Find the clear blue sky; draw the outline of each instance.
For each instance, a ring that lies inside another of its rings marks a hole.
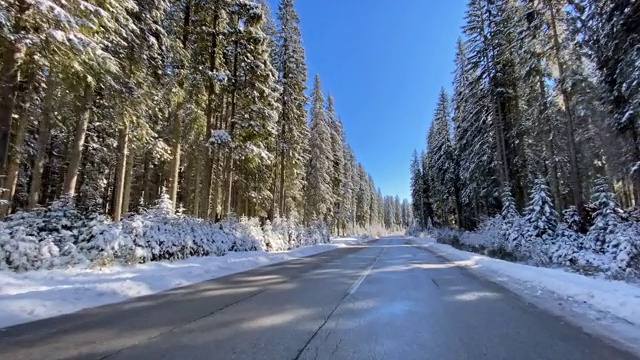
[[[319,72],[325,92],[329,91],[334,95],[337,111],[343,120],[348,140],[356,155],[385,195],[398,195],[402,198],[409,198],[409,164],[413,148],[424,149],[426,134],[441,87],[451,88],[455,43],[462,27],[466,0],[296,0],[295,4],[301,19],[301,28],[307,59],[309,79]],[[277,0],[270,0],[273,10],[277,9]]]

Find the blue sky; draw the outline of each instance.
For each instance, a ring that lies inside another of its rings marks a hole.
[[[334,95],[337,110],[344,123],[348,141],[353,148],[357,158],[372,176],[385,195],[398,195],[402,198],[409,198],[409,163],[413,148],[425,148],[425,138],[440,88],[451,89],[455,43],[462,27],[466,0],[297,0],[295,4],[301,19],[301,28],[307,59],[309,79],[319,72],[325,92],[329,91]],[[273,9],[277,9],[277,0],[271,0]]]

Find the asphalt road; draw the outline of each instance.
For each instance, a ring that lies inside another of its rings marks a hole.
[[[465,270],[443,261],[425,249],[412,246],[407,240],[387,238],[360,246],[335,250],[311,257],[271,266],[121,303],[12,327],[0,332],[0,359],[249,359],[402,359],[538,359],[623,360],[635,357],[527,303],[498,285],[476,277]]]

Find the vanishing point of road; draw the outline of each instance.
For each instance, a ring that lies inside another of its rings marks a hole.
[[[270,266],[124,302],[7,328],[0,332],[0,359],[12,360],[31,359],[180,359],[270,359],[281,360],[304,359],[436,359],[501,359],[624,360],[636,357],[524,301],[499,285],[479,278],[403,238],[386,238],[357,246],[342,248],[310,257]]]

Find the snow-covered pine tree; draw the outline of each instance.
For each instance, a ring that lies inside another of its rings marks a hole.
[[[338,220],[340,216],[342,206],[344,205],[343,191],[345,179],[344,166],[345,157],[343,147],[346,142],[341,120],[337,115],[335,109],[333,96],[329,93],[327,97],[326,111],[327,119],[331,133],[332,163],[332,191],[334,202],[332,209],[330,228],[332,231],[336,229]]]
[[[429,178],[429,171],[426,153],[423,151],[420,156],[421,158],[422,172],[421,170],[422,178],[422,190],[423,218],[424,216],[423,223],[425,228],[438,225],[436,217],[432,200],[432,192],[430,187]]]
[[[402,204],[402,216],[403,222],[402,227],[405,229],[409,227],[412,223],[413,219],[413,216],[412,207],[410,203],[407,199],[403,199]]]
[[[276,56],[277,60],[275,66],[279,74],[279,84],[281,88],[280,98],[281,112],[279,118],[278,147],[279,155],[278,188],[278,210],[281,215],[286,215],[291,211],[302,211],[303,188],[305,184],[305,164],[307,163],[309,136],[305,106],[308,102],[305,94],[307,77],[305,53],[302,43],[299,22],[299,17],[295,9],[293,0],[281,0],[278,6],[277,17],[279,21]]]
[[[418,156],[417,150],[414,150],[410,166],[410,180],[411,202],[413,213],[418,224],[421,228],[425,227],[424,205],[423,190],[423,177],[421,167],[422,167],[421,160]]]
[[[609,186],[607,180],[603,178],[599,178],[594,181],[592,192],[591,202],[597,210],[593,215],[594,221],[587,235],[587,241],[592,250],[599,253],[604,253],[608,244],[608,236],[615,234],[620,221],[616,212],[617,205],[614,194],[609,190]]]
[[[453,201],[454,193],[453,184],[455,168],[453,162],[453,148],[451,144],[450,133],[450,112],[448,96],[443,88],[441,89],[433,120],[429,131],[427,145],[427,165],[429,169],[429,179],[435,209],[441,219],[445,224],[449,224],[448,220],[453,208]]]
[[[640,146],[636,140],[639,136],[640,105],[640,92],[637,85],[640,80],[640,72],[637,65],[640,60],[640,40],[637,35],[638,31],[638,19],[640,15],[640,9],[634,1],[621,1],[615,2],[583,0],[572,1],[573,10],[572,14],[578,14],[580,25],[581,34],[590,56],[599,72],[599,82],[604,87],[603,92],[613,118],[608,120],[617,133],[617,141],[622,142],[625,154],[624,159],[626,170],[633,180],[633,195],[636,205],[640,200],[640,171],[637,171],[640,163]]]
[[[503,188],[501,199],[502,201],[502,207],[501,216],[506,225],[507,224],[511,223],[520,216],[517,210],[515,200],[512,194],[510,185],[505,184]]]
[[[394,212],[394,226],[398,229],[401,227],[403,222],[402,217],[402,205],[400,199],[398,195],[397,194],[393,200]]]
[[[313,219],[326,221],[333,208],[332,176],[333,170],[331,140],[331,131],[328,124],[321,84],[319,75],[316,75],[312,92],[311,99],[310,121],[309,125],[310,129],[309,152],[307,170],[307,176],[305,212],[305,221],[310,223]]]
[[[471,67],[467,47],[473,45],[459,40],[455,57],[456,69],[454,75],[454,91],[452,100],[454,112],[453,116],[454,130],[454,146],[456,155],[459,160],[461,197],[465,210],[466,226],[472,226],[479,221],[481,215],[481,207],[485,203],[486,195],[491,193],[495,179],[494,168],[494,151],[495,145],[487,112],[487,95],[483,85],[482,79],[477,77],[475,67]]]
[[[242,208],[237,208],[236,212],[248,216],[266,216],[271,205],[270,201],[272,198],[270,176],[274,160],[276,129],[279,108],[276,84],[277,74],[271,63],[268,35],[263,32],[264,16],[255,3],[242,8],[243,27],[236,51],[240,52],[238,72],[243,76],[236,80],[243,85],[237,95],[236,131],[233,140],[235,142],[234,155],[238,157],[238,166],[241,172],[240,192],[238,201],[242,204]]]
[[[375,198],[371,192],[372,187],[369,183],[369,176],[361,163],[358,163],[357,168],[357,173],[359,186],[356,198],[356,217],[357,225],[366,230],[371,224],[372,215],[371,210],[371,203]]]
[[[529,203],[526,209],[525,222],[527,227],[524,242],[521,247],[522,255],[531,259],[536,263],[541,264],[547,264],[550,260],[549,255],[549,249],[553,245],[555,233],[558,223],[558,215],[554,208],[553,203],[550,197],[550,191],[546,183],[546,178],[538,177],[535,181],[533,186]]]

